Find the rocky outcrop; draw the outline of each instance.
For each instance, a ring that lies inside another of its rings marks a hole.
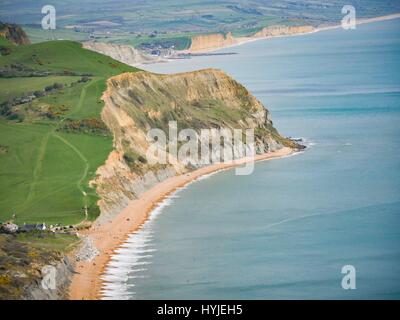
[[[95,247],[91,238],[86,236],[82,236],[81,239],[82,243],[78,249],[75,253],[75,259],[77,262],[82,261],[92,261],[99,253],[99,252],[96,247]]]
[[[64,257],[60,262],[54,265],[55,271],[55,289],[46,288],[42,285],[41,280],[38,280],[34,283],[26,290],[27,294],[22,299],[29,300],[64,300],[68,299],[68,293],[69,287],[74,271],[73,265],[67,257]]]
[[[146,138],[147,131],[156,127],[168,133],[168,121],[175,120],[179,129],[190,128],[197,130],[215,128],[244,129],[254,129],[257,153],[262,153],[279,149],[285,146],[294,146],[293,142],[280,136],[269,119],[268,112],[258,100],[236,81],[221,71],[213,69],[171,75],[162,75],[145,72],[127,73],[110,78],[107,83],[107,89],[103,96],[105,106],[102,112],[102,118],[114,136],[114,150],[104,165],[97,170],[97,177],[92,183],[101,199],[98,203],[102,213],[95,223],[100,224],[108,222],[127,205],[129,201],[136,198],[157,183],[167,178],[204,165],[200,160],[185,166],[181,163],[150,165],[145,158],[149,144]]]
[[[67,251],[62,252],[58,251],[60,242],[56,246],[52,247],[50,243],[58,237],[50,232],[35,232],[22,235],[12,234],[0,234],[0,300],[26,300],[49,299],[55,300],[67,298],[69,284],[73,274],[73,260],[70,260],[66,257]],[[65,243],[74,244],[78,240],[74,237],[65,235],[62,238]],[[42,245],[37,244],[43,240]],[[30,238],[32,242],[25,240]]]
[[[109,56],[114,59],[128,65],[135,66],[142,64],[152,63],[161,61],[160,57],[154,57],[141,52],[138,50],[128,45],[121,45],[99,42],[90,41],[86,42],[83,42],[83,47],[90,50]]]
[[[0,22],[0,37],[3,37],[15,44],[20,45],[26,45],[30,44],[30,41],[27,35],[23,29],[19,26],[15,24],[11,24],[3,23]]]

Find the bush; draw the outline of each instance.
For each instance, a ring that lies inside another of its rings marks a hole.
[[[18,122],[22,122],[24,120],[24,116],[20,114],[15,113],[11,113],[7,118],[9,120],[15,121]]]
[[[147,163],[147,159],[133,151],[128,151],[124,153],[123,158],[127,164],[130,168],[139,168],[140,166],[140,164],[145,164]]]
[[[133,164],[135,161],[134,157],[132,155],[125,153],[124,152],[123,158],[128,165]]]
[[[146,164],[147,163],[147,159],[140,155],[139,155],[138,159],[141,163]]]
[[[60,83],[54,83],[53,86],[54,89],[63,89],[64,87],[64,85]]]
[[[91,80],[88,76],[85,76],[81,77],[81,79],[77,82],[81,82],[85,83]]]
[[[0,54],[3,56],[9,55],[12,51],[10,47],[4,46],[0,46]]]
[[[34,96],[38,98],[41,97],[45,96],[45,93],[42,91],[35,91],[33,94]]]
[[[14,101],[10,100],[4,103],[0,106],[0,115],[6,115],[10,114],[12,103]]]

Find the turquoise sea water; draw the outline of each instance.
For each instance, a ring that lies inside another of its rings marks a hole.
[[[113,259],[104,278],[109,281],[104,293],[107,298],[152,299],[400,299],[400,19],[358,26],[356,30],[333,30],[302,36],[259,41],[224,50],[238,55],[203,57],[150,66],[149,70],[165,73],[215,67],[224,70],[246,86],[270,111],[275,125],[283,135],[307,138],[310,147],[304,153],[288,158],[258,163],[253,175],[236,177],[233,170],[221,172],[193,183],[175,194],[156,210],[142,231],[134,235]],[[356,267],[356,290],[343,290],[341,269],[345,264]]]

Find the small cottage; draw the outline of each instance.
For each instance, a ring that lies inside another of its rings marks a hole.
[[[40,224],[24,224],[20,229],[21,232],[41,231],[43,231],[47,229],[46,224],[44,223]]]

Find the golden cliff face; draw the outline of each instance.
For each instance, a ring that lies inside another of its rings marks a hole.
[[[273,26],[271,27],[267,27],[256,33],[253,37],[258,38],[268,37],[281,36],[286,36],[290,35],[303,34],[312,32],[316,29],[315,28],[311,26]]]
[[[244,129],[254,128],[256,132],[255,141],[263,146],[256,149],[260,153],[276,150],[286,146],[291,146],[291,142],[278,134],[268,116],[268,112],[257,99],[248,92],[243,86],[221,71],[213,69],[172,75],[159,75],[146,72],[126,73],[110,78],[107,83],[107,89],[103,96],[105,106],[102,112],[102,119],[114,135],[114,150],[104,165],[98,169],[96,179],[92,182],[101,198],[99,205],[102,213],[96,223],[104,223],[120,212],[129,202],[160,181],[203,165],[198,163],[188,167],[182,164],[150,165],[146,160],[146,152],[149,145],[146,136],[148,130],[156,128],[168,132],[168,121],[177,121],[178,129],[189,128],[196,130],[215,128]]]
[[[228,33],[226,36],[222,34],[218,33],[219,34],[200,35],[192,37],[191,42],[191,46],[187,51],[191,53],[196,53],[213,51],[218,49],[225,48],[230,46],[257,39],[280,36],[285,36],[308,33],[315,31],[315,28],[311,26],[273,26],[264,28],[260,31],[251,36],[245,37],[239,37],[235,38],[232,33]]]
[[[218,34],[200,35],[192,37],[191,41],[191,45],[188,51],[195,53],[195,52],[210,51],[215,50],[233,45],[238,43],[237,39],[233,38],[232,32],[225,35],[220,33],[216,33]]]

